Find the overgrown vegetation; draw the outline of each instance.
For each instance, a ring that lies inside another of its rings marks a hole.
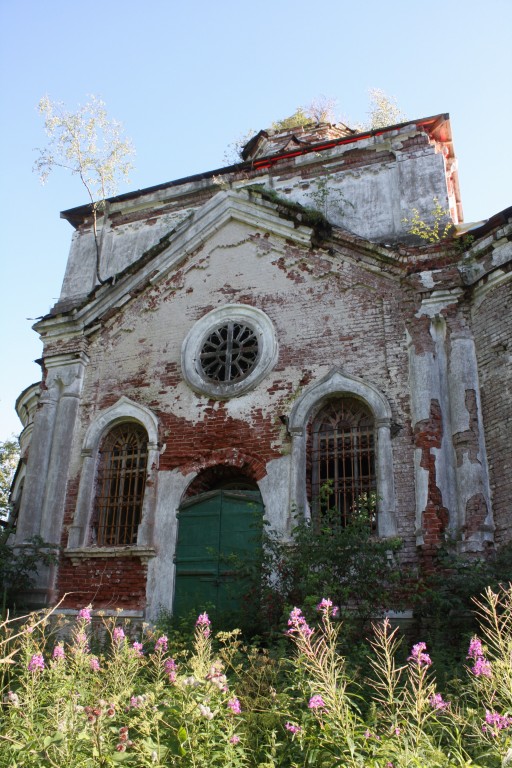
[[[298,106],[291,115],[273,121],[267,129],[274,132],[286,131],[305,126],[325,122],[333,123],[342,122],[353,127],[355,131],[374,130],[405,121],[406,117],[399,107],[395,97],[390,97],[382,89],[372,88],[368,90],[369,98],[368,119],[352,122],[349,118],[341,116],[336,98],[320,95],[307,104]],[[243,149],[249,140],[255,135],[257,131],[250,129],[230,143],[224,156],[224,161],[228,164],[239,162],[242,158]]]
[[[0,718],[0,766],[11,768],[61,767],[92,768],[118,765],[246,768],[362,768],[504,768],[512,760],[512,588],[512,584],[494,593],[490,588],[477,604],[480,635],[471,637],[465,652],[465,667],[445,691],[437,686],[430,649],[421,638],[402,651],[403,640],[387,619],[376,624],[369,636],[364,663],[354,677],[339,647],[345,630],[335,603],[327,596],[318,602],[315,621],[308,620],[298,607],[293,608],[280,630],[289,647],[276,658],[256,645],[245,645],[236,631],[214,634],[206,612],[196,619],[192,641],[181,646],[147,627],[134,627],[120,617],[103,620],[101,648],[92,650],[95,635],[89,607],[81,610],[73,623],[55,622],[55,617],[32,615],[26,623],[4,622],[0,628],[1,691]]]
[[[265,533],[263,571],[262,622],[266,627],[279,624],[285,611],[294,605],[301,605],[308,616],[315,610],[319,595],[329,595],[339,607],[345,626],[345,639],[349,642],[360,636],[372,618],[386,610],[398,610],[402,607],[404,577],[396,556],[401,546],[400,539],[383,540],[373,536],[368,510],[362,509],[347,526],[337,524],[335,511],[327,506],[320,518],[311,520],[298,519],[290,540],[285,540],[270,532]]]
[[[19,461],[19,444],[17,439],[13,436],[12,438],[4,441],[0,441],[0,523],[4,523],[8,520],[9,514],[9,499],[11,487],[15,471]]]
[[[23,595],[33,585],[39,566],[47,567],[57,563],[58,546],[45,543],[41,536],[35,536],[22,545],[15,546],[12,535],[15,531],[10,527],[0,529],[0,615],[4,616],[6,610],[16,607],[23,607]]]
[[[444,209],[439,202],[438,198],[434,196],[433,200],[434,206],[431,211],[430,218],[428,222],[422,219],[417,208],[412,208],[412,218],[403,218],[402,222],[407,225],[409,234],[414,235],[429,243],[435,243],[451,236],[455,229],[448,210]]]
[[[63,103],[51,100],[47,95],[39,101],[38,110],[43,117],[48,141],[47,146],[38,150],[38,156],[33,167],[43,185],[54,168],[63,168],[79,178],[85,189],[90,200],[96,249],[96,276],[99,283],[103,283],[100,274],[100,245],[97,229],[98,213],[105,209],[107,197],[115,194],[120,180],[127,179],[132,166],[130,158],[135,152],[130,140],[124,137],[121,124],[117,121],[109,118],[103,101],[95,96],[91,96],[89,101],[74,112],[70,112]]]

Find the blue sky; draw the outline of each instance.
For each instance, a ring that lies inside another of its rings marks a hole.
[[[512,4],[509,0],[424,2],[410,0],[352,2],[328,0],[316,4],[302,0],[229,0],[182,2],[155,0],[146,5],[132,0],[113,0],[97,5],[77,0],[0,0],[1,153],[0,210],[2,225],[0,273],[1,315],[0,441],[21,430],[13,405],[18,394],[41,376],[34,360],[41,355],[42,347],[28,320],[46,314],[59,296],[72,230],[59,216],[60,211],[88,202],[78,180],[56,171],[43,188],[32,170],[36,147],[44,145],[46,135],[35,105],[45,93],[73,108],[95,93],[106,102],[109,114],[122,122],[137,151],[131,182],[119,191],[141,188],[222,166],[227,145],[250,129],[260,130],[321,94],[337,99],[343,116],[355,122],[367,119],[369,88],[378,87],[394,97],[409,118],[450,112],[466,222],[483,219],[511,205],[512,154],[509,135],[512,124],[511,74],[512,70]]]

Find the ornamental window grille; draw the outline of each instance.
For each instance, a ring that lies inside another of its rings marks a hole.
[[[212,382],[229,384],[242,380],[248,376],[254,368],[259,358],[260,349],[256,332],[249,325],[234,321],[230,321],[209,332],[201,346],[200,357],[200,365],[204,376]]]
[[[376,500],[375,441],[374,419],[369,409],[360,401],[354,398],[343,397],[329,402],[314,419],[310,436],[311,442],[310,463],[313,518],[316,525],[328,524],[333,527],[344,527],[362,518],[367,519],[372,529],[376,530]]]
[[[134,423],[124,423],[111,429],[104,439],[99,451],[99,460],[95,503],[93,531],[98,546],[123,546],[136,544],[138,527],[141,519],[146,476],[148,436],[144,428]]]

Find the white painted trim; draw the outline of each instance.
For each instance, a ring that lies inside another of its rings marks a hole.
[[[293,406],[288,423],[288,429],[292,439],[291,496],[293,505],[309,514],[306,489],[306,463],[307,441],[306,429],[310,420],[324,405],[328,400],[338,396],[347,396],[359,398],[369,407],[375,419],[376,445],[376,470],[378,505],[378,534],[382,537],[396,536],[396,510],[391,439],[391,409],[386,398],[373,384],[334,368],[324,378],[307,388]]]
[[[147,479],[137,543],[140,546],[151,546],[153,520],[159,455],[158,442],[158,420],[151,410],[123,396],[115,404],[98,415],[89,426],[82,445],[82,468],[73,525],[69,527],[68,548],[73,549],[89,546],[88,535],[94,497],[97,459],[100,444],[106,432],[117,424],[128,421],[139,423],[147,430],[148,439]]]
[[[277,336],[271,320],[264,312],[253,306],[241,304],[228,304],[211,311],[197,321],[187,335],[182,345],[181,364],[184,378],[194,391],[216,398],[225,399],[239,396],[252,389],[267,375],[277,362],[278,354]],[[208,380],[203,374],[200,367],[200,354],[202,345],[208,333],[229,320],[244,323],[253,328],[257,336],[259,348],[257,360],[251,373],[243,379],[232,383],[220,384]]]

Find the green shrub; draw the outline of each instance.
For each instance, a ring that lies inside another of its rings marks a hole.
[[[26,622],[10,620],[0,625],[0,669],[3,673],[0,707],[0,768],[64,767],[91,768],[117,765],[243,768],[307,768],[502,768],[512,765],[512,586],[487,591],[477,604],[480,635],[471,637],[462,671],[451,696],[437,686],[430,650],[422,640],[404,652],[402,639],[387,619],[375,625],[359,672],[354,677],[341,650],[344,627],[335,604],[327,597],[318,602],[314,624],[296,607],[290,612],[285,635],[291,652],[277,655],[255,644],[246,644],[238,630],[213,635],[209,618],[204,612],[196,620],[190,648],[173,648],[168,638],[145,626],[136,639],[127,637],[132,626],[118,618],[103,620],[104,646],[101,652],[91,653],[92,626],[90,609],[82,609],[73,623],[57,626],[51,613],[30,616]]]

